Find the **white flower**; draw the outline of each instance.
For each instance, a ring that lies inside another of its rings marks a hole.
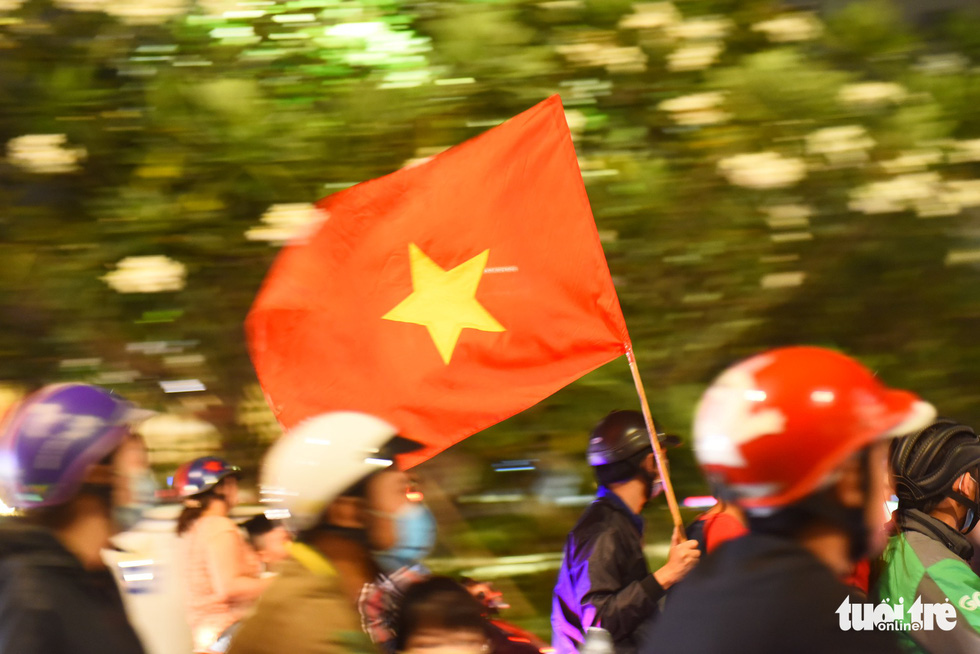
[[[980,249],[968,249],[966,250],[951,250],[948,252],[944,262],[946,266],[969,264],[975,264],[980,263]]]
[[[732,28],[732,23],[729,19],[721,18],[702,17],[690,19],[667,27],[667,32],[670,37],[682,40],[722,40]]]
[[[242,3],[237,0],[196,0],[196,4],[198,8],[208,15],[215,16],[221,16],[226,12],[232,12],[246,9],[245,4],[247,3]]]
[[[583,65],[590,65],[598,55],[600,47],[597,43],[591,42],[579,43],[564,44],[556,46],[556,50],[574,64]]]
[[[881,166],[888,174],[903,174],[924,171],[930,166],[940,163],[943,158],[942,152],[937,149],[926,149],[902,152],[899,156],[893,159],[879,162]]]
[[[868,159],[866,151],[874,147],[875,142],[867,133],[864,127],[859,125],[847,125],[820,129],[806,136],[806,149],[808,154],[824,155],[831,164],[838,165],[850,165],[863,163]]]
[[[667,69],[676,72],[701,70],[710,66],[715,63],[724,48],[721,44],[713,42],[682,46],[668,55]]]
[[[186,267],[181,263],[162,255],[127,257],[117,263],[117,268],[101,278],[113,289],[121,293],[149,293],[181,290],[185,285]]]
[[[791,186],[802,180],[806,174],[806,166],[801,159],[784,157],[775,152],[763,152],[759,153],[737,155],[721,160],[718,164],[718,169],[731,184],[747,188],[762,189],[771,189]]]
[[[900,175],[890,180],[859,187],[852,192],[849,207],[853,210],[868,214],[877,214],[913,211],[921,218],[957,215],[964,207],[980,205],[980,180],[946,182],[935,172]]]
[[[980,206],[980,180],[963,180],[961,181],[953,181],[945,183],[942,195],[945,201],[951,204],[956,204],[962,207],[975,207]]]
[[[659,109],[670,113],[673,120],[680,125],[691,126],[717,124],[725,121],[730,118],[730,114],[718,108],[724,100],[724,94],[720,92],[706,92],[681,96],[661,102],[658,106]]]
[[[980,139],[975,139],[971,140],[962,140],[953,142],[954,151],[948,153],[948,159],[950,163],[963,163],[980,161]]]
[[[965,70],[970,63],[968,58],[958,53],[948,53],[944,54],[925,55],[921,57],[914,67],[917,70],[929,75],[942,75],[959,73]]]
[[[7,145],[7,152],[8,160],[13,164],[32,173],[47,174],[67,173],[79,170],[78,162],[86,157],[86,152],[84,148],[66,148],[67,138],[65,134],[38,134],[21,136],[10,140]]]
[[[852,191],[849,207],[853,210],[868,214],[877,214],[903,211],[910,208],[916,203],[927,199],[936,192],[941,178],[935,173],[922,173],[897,176],[890,180],[868,184]]]
[[[839,101],[846,105],[864,108],[881,106],[889,104],[902,102],[908,95],[906,89],[897,83],[883,82],[866,82],[843,85],[838,94]]]
[[[112,0],[105,3],[104,12],[114,16],[126,24],[139,25],[162,24],[175,17],[183,15],[188,10],[188,0]]]
[[[605,67],[608,72],[642,72],[646,70],[647,56],[640,47],[632,46],[621,47],[609,46],[600,50],[599,63]]]
[[[585,130],[588,120],[587,116],[582,111],[573,109],[568,109],[564,111],[566,122],[570,132],[575,136],[579,135]]]
[[[786,272],[767,274],[761,280],[760,284],[762,288],[782,288],[798,286],[802,285],[805,279],[805,273],[801,271],[795,271],[791,272]]]
[[[569,10],[580,9],[584,7],[584,0],[548,0],[539,4],[539,7],[546,10]]]
[[[248,240],[265,241],[279,245],[306,238],[311,235],[325,218],[325,214],[309,203],[273,204],[261,217],[261,225],[249,229],[245,235]]]
[[[604,67],[610,72],[641,72],[646,69],[647,55],[637,46],[621,46],[593,43],[578,43],[557,46],[556,50],[574,64],[587,67]]]
[[[666,27],[678,23],[681,19],[681,14],[671,2],[655,2],[651,3],[638,3],[634,5],[634,13],[625,16],[620,20],[619,27],[623,29],[654,29]]]
[[[55,0],[55,4],[61,8],[76,11],[103,11],[110,0]]]
[[[797,228],[796,229],[809,227],[809,219],[813,213],[813,208],[807,205],[795,204],[782,204],[763,207],[762,211],[767,215],[767,222],[770,228],[774,229]]]
[[[752,31],[763,32],[770,42],[779,43],[796,42],[817,39],[823,32],[823,24],[810,12],[800,12],[781,16],[773,19],[757,23],[752,26]]]

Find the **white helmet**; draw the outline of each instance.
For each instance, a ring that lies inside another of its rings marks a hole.
[[[261,477],[261,501],[267,505],[267,513],[284,517],[292,530],[301,531],[316,525],[326,507],[342,492],[371,472],[391,465],[392,460],[379,457],[379,451],[399,432],[394,426],[374,416],[356,412],[330,412],[305,420],[281,437],[269,450],[263,462]]]

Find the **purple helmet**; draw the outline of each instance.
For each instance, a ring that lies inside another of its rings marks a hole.
[[[78,491],[90,466],[99,462],[119,446],[127,434],[131,422],[148,414],[128,402],[99,387],[83,384],[57,384],[45,387],[29,396],[8,415],[0,432],[0,490],[7,505],[24,509],[62,504],[70,500]]]
[[[216,457],[209,456],[195,459],[180,466],[173,477],[173,487],[183,499],[209,491],[227,476],[240,474],[241,470],[238,466],[231,465],[223,459]]]

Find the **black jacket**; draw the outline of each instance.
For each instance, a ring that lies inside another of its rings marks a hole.
[[[14,517],[0,524],[0,654],[143,654],[144,650],[126,616],[119,591],[109,570],[88,571],[48,530],[27,524]]]
[[[653,626],[649,638],[639,650],[644,654],[666,653],[703,654],[831,654],[863,654],[896,653],[900,651],[891,633],[878,631],[846,631],[841,629],[837,610],[846,597],[857,603],[868,601],[860,598],[807,550],[790,540],[752,533],[724,543],[700,563],[682,582],[672,587],[661,617]]]
[[[570,533],[564,549],[564,557],[554,592],[552,613],[553,645],[557,654],[577,653],[589,627],[601,627],[610,633],[618,653],[628,654],[636,650],[636,633],[644,622],[655,617],[658,601],[665,591],[650,573],[642,548],[642,535],[636,523],[636,518],[618,498],[607,491],[600,491],[600,495],[586,510]]]

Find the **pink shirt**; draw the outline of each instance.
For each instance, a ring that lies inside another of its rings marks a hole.
[[[234,578],[243,576],[259,578],[261,570],[258,560],[247,544],[235,523],[226,516],[206,516],[198,519],[183,538],[187,596],[187,612],[196,650],[207,649],[223,631],[243,617],[256,598],[257,592],[235,592],[232,587]]]

